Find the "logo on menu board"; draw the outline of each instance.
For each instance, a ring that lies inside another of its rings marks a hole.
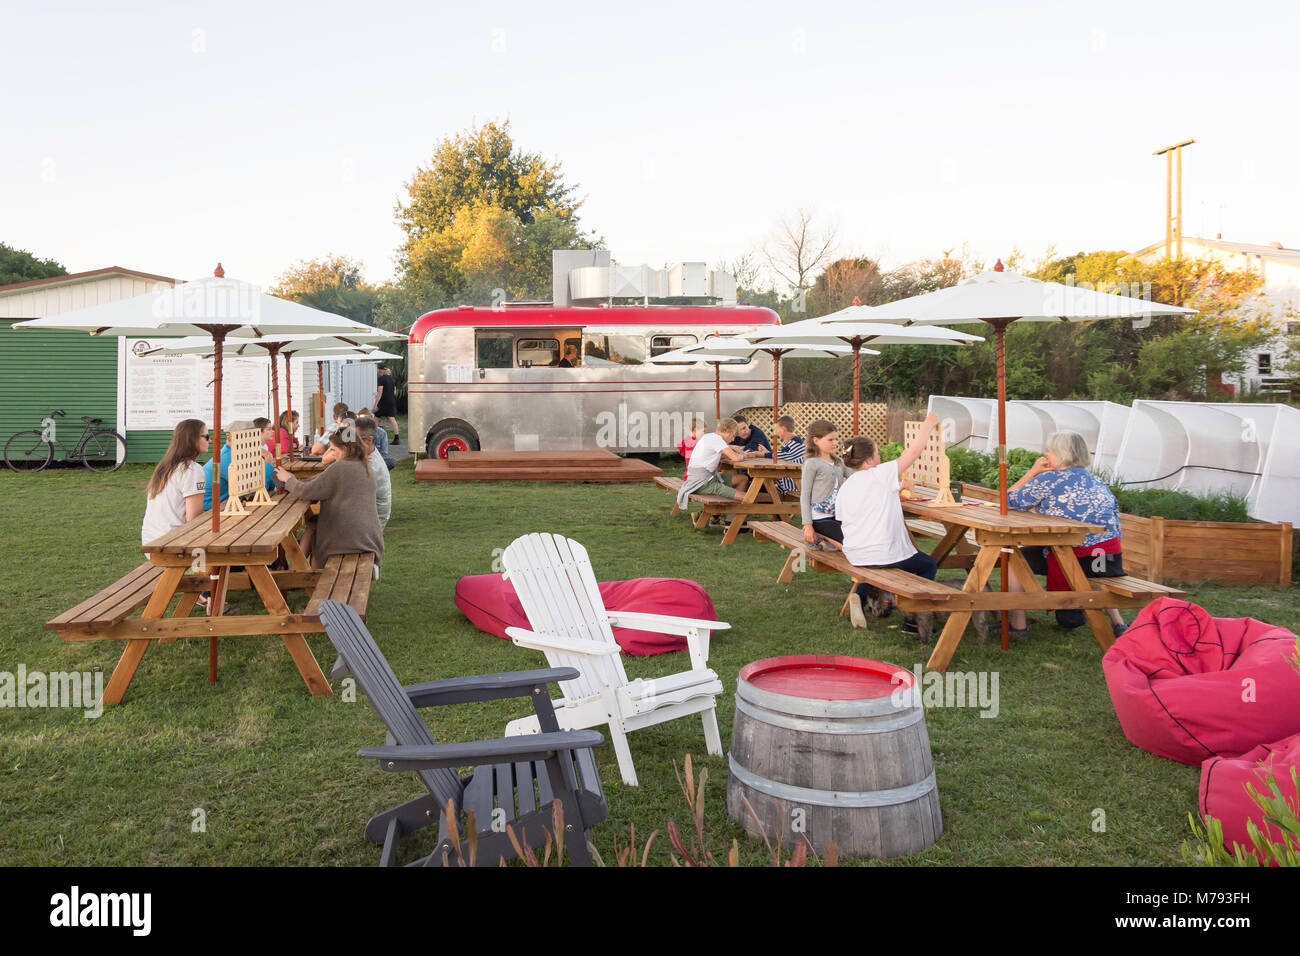
[[[138,340],[132,347],[132,352],[138,357],[142,357],[154,347],[146,340]]]

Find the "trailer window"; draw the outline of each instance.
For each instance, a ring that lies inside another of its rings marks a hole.
[[[598,367],[604,365],[639,365],[645,363],[647,356],[647,341],[644,336],[623,334],[605,334],[597,332],[584,335],[583,342],[584,365]]]
[[[675,335],[656,335],[651,337],[650,352],[650,357],[658,356],[674,350],[692,345],[697,342],[696,336],[688,334],[677,334]],[[690,360],[680,362],[666,363],[663,364],[695,364]]]
[[[542,367],[558,365],[559,357],[559,342],[553,338],[527,338],[519,340],[517,347],[517,363],[519,367]]]
[[[476,336],[476,350],[477,368],[482,369],[512,368],[514,364],[512,351],[513,335],[507,332],[478,332]]]

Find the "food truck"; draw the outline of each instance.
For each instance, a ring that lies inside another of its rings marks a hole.
[[[464,306],[433,311],[421,316],[409,330],[408,427],[412,449],[423,444],[428,456],[444,458],[456,450],[563,450],[604,449],[619,453],[674,451],[695,417],[703,418],[710,429],[716,424],[715,383],[720,392],[721,415],[772,401],[773,363],[767,354],[717,365],[702,361],[661,365],[647,363],[648,358],[718,335],[733,335],[781,324],[771,309],[740,305],[645,305],[567,306],[508,304],[495,307]]]

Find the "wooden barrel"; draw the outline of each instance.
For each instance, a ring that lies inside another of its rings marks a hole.
[[[773,846],[779,836],[785,848],[806,837],[819,856],[832,841],[841,856],[889,857],[918,852],[936,842],[942,832],[942,820],[928,735],[919,696],[913,693],[914,674],[892,665],[869,659],[822,655],[798,655],[756,661],[740,671],[729,763],[727,802],[730,817],[758,837],[760,823]],[[759,822],[747,810],[741,798],[748,801]]]

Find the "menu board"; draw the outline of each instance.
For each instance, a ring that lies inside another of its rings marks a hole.
[[[125,426],[127,430],[171,430],[182,420],[193,417],[212,425],[214,406],[214,362],[212,358],[195,355],[142,354],[165,343],[166,339],[127,339],[125,368]],[[222,419],[224,423],[270,416],[270,363],[264,359],[235,359],[228,357],[223,360]]]

